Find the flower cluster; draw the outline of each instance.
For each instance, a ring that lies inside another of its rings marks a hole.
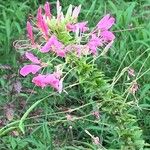
[[[98,48],[106,46],[112,44],[115,38],[114,34],[109,30],[115,22],[115,19],[108,14],[101,19],[93,30],[89,31],[91,30],[87,27],[88,21],[78,22],[78,16],[80,12],[81,6],[76,7],[74,8],[70,5],[65,16],[60,5],[59,0],[57,0],[56,7],[57,11],[57,15],[53,16],[51,12],[51,5],[47,2],[45,3],[44,8],[40,7],[38,8],[36,20],[34,23],[27,21],[27,33],[32,49],[25,53],[26,58],[32,62],[32,64],[28,64],[21,68],[20,73],[22,76],[26,76],[31,73],[36,75],[31,81],[37,86],[43,88],[47,86],[50,86],[57,90],[60,94],[62,90],[62,80],[63,82],[62,74],[60,70],[54,71],[53,73],[43,74],[42,73],[38,74],[42,69],[47,67],[48,63],[43,62],[43,55],[50,54],[56,55],[56,57],[65,59],[70,53],[75,53],[78,58],[85,55],[98,55]],[[35,54],[42,56],[42,60],[33,54],[33,48],[37,53]],[[38,31],[38,34],[32,31]]]

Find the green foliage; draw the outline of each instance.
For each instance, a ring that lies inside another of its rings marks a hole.
[[[18,1],[11,1],[5,0],[7,1],[1,1],[0,8],[0,45],[1,45],[0,49],[1,63],[4,64],[10,64],[15,67],[17,66],[16,57],[16,51],[13,46],[13,42],[18,39],[23,35],[24,31],[22,28],[25,28],[27,17],[29,13],[32,9],[32,6],[37,7],[37,5],[36,1],[31,2],[29,1],[22,2]]]
[[[149,116],[150,102],[150,92],[149,65],[150,61],[149,54],[150,34],[149,29],[150,25],[149,21],[150,17],[150,1],[146,0],[136,1],[125,1],[121,0],[109,1],[100,0],[88,1],[83,0],[71,1],[66,0],[61,3],[66,8],[71,4],[75,5],[82,4],[81,19],[88,20],[91,28],[96,23],[105,12],[111,12],[116,18],[116,24],[114,30],[117,37],[115,44],[108,54],[103,57],[98,58],[95,62],[85,58],[80,59],[70,55],[67,61],[65,72],[70,72],[70,75],[66,76],[64,87],[67,87],[62,95],[50,93],[53,91],[49,88],[43,91],[37,88],[33,89],[36,93],[32,92],[28,93],[25,88],[32,89],[30,78],[24,79],[17,76],[7,79],[3,77],[0,81],[1,89],[0,103],[3,107],[6,102],[15,104],[15,109],[14,124],[10,124],[5,128],[0,128],[0,134],[4,136],[0,140],[0,145],[1,149],[35,149],[39,150],[46,149],[70,150],[97,149],[117,149],[128,150],[126,149],[136,150],[149,149],[150,138],[149,134],[150,120]],[[14,40],[22,39],[23,31],[29,12],[36,10],[39,4],[46,3],[38,0],[22,2],[18,1],[3,1],[0,5],[1,10],[0,14],[1,18],[0,23],[0,45],[2,45],[0,49],[1,59],[1,64],[9,64],[17,67],[17,62],[16,53],[12,44]],[[134,68],[140,88],[137,94],[133,95],[127,91],[133,79],[128,80],[126,71],[123,68],[128,67]],[[12,82],[17,80],[22,81],[23,89],[20,93],[12,94],[13,88]],[[91,134],[100,138],[101,145],[96,145],[92,142],[92,138],[84,132],[88,130]],[[12,74],[12,70],[1,69],[1,75],[8,74]],[[100,111],[100,118],[96,119],[92,114],[93,111]],[[19,133],[18,137],[13,136],[9,133],[12,129]],[[72,121],[67,120],[66,115],[70,113],[73,117]],[[23,108],[19,105],[24,99],[27,103]],[[0,121],[4,118],[4,111],[0,111]],[[19,131],[18,126],[26,133],[24,135]],[[42,114],[36,114],[38,109],[42,109]],[[70,40],[68,34],[64,37]],[[53,8],[54,1],[51,2]],[[68,85],[71,81],[72,86]],[[71,67],[75,69],[70,71]],[[34,111],[36,115],[32,114]]]

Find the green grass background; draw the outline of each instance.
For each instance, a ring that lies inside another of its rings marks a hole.
[[[82,6],[81,12],[79,20],[88,20],[89,24],[89,27],[93,27],[100,19],[103,15],[109,13],[113,15],[116,19],[116,23],[112,30],[115,32],[116,38],[115,42],[107,57],[107,63],[102,58],[99,63],[101,68],[109,78],[113,78],[121,63],[122,63],[120,70],[129,65],[132,64],[131,66],[135,71],[138,75],[139,70],[141,75],[144,74],[138,81],[139,87],[139,91],[137,95],[139,103],[139,106],[143,109],[141,110],[134,108],[130,110],[137,116],[139,125],[143,130],[144,139],[150,144],[150,74],[150,15],[150,0],[75,0],[61,0],[61,3],[65,12],[69,4],[77,5],[81,4]],[[27,18],[28,18],[30,14],[36,15],[36,11],[39,6],[40,5],[45,3],[45,0],[27,0],[23,1],[19,0],[6,0],[4,1],[0,0],[0,65],[1,63],[0,72],[1,77],[0,82],[0,90],[1,94],[0,99],[0,112],[1,118],[3,115],[3,106],[8,103],[11,103],[15,99],[19,102],[17,97],[12,96],[11,92],[12,90],[10,87],[12,80],[21,80],[18,71],[20,65],[18,52],[13,48],[13,42],[18,39],[24,39],[26,31],[25,30]],[[37,129],[39,133],[23,136],[16,137],[8,136],[0,139],[0,145],[1,149],[25,149],[26,146],[34,145],[38,149],[50,149],[50,147],[44,145],[51,145],[52,143],[51,137],[50,133],[52,132],[46,123],[41,124],[43,125],[38,126],[35,130],[35,133]],[[124,86],[126,81],[124,77],[122,77],[116,86],[116,89],[121,92],[123,92],[125,88]],[[10,75],[14,74],[14,77],[9,81],[5,80],[4,75]],[[56,12],[55,7],[55,0],[51,0],[53,14]],[[8,70],[6,65],[8,65],[12,68]],[[48,109],[46,105],[40,106]],[[25,98],[28,95],[22,94]],[[30,100],[29,105],[33,102]],[[41,136],[41,140],[39,139],[39,135]],[[27,85],[32,88],[32,85]],[[49,142],[45,142],[46,139]],[[33,98],[37,98],[36,96]]]

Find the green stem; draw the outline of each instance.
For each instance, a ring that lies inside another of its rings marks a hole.
[[[6,125],[6,126],[0,129],[0,134],[1,136],[1,132],[5,132],[2,130],[7,130],[5,129],[11,127],[11,126],[16,124],[20,122],[19,121],[18,119],[17,121],[15,121]]]
[[[24,124],[23,124],[25,120],[31,111],[44,99],[40,99],[42,100],[39,100],[32,105],[25,113],[22,117],[19,123],[19,126],[20,130],[24,133],[22,134],[26,133],[24,131]]]
[[[4,136],[4,135],[13,130],[17,128],[17,126],[13,127],[10,127],[7,129],[1,132],[0,133],[0,137]]]

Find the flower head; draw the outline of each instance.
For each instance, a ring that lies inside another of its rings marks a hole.
[[[81,5],[73,9],[73,5],[70,5],[65,16],[64,15],[59,0],[57,0],[56,5],[57,12],[57,16],[52,16],[49,2],[45,2],[43,13],[42,11],[42,7],[39,7],[37,12],[36,25],[35,30],[41,31],[36,38],[36,45],[33,47],[38,49],[42,53],[52,52],[59,56],[54,64],[57,65],[58,62],[63,61],[65,65],[68,60],[65,60],[66,56],[73,53],[78,57],[85,55],[93,54],[96,55],[97,53],[97,49],[102,46],[107,45],[102,53],[107,51],[112,44],[114,39],[115,39],[115,35],[111,32],[109,30],[114,23],[115,23],[115,19],[108,14],[101,19],[97,25],[95,30],[86,35],[85,32],[89,30],[87,21],[77,22],[77,19],[81,9]],[[56,71],[52,73],[42,74],[38,74],[32,78],[32,82],[39,87],[43,88],[49,86],[50,86],[56,90],[60,93],[63,91],[63,82],[64,78],[61,78],[62,74],[62,70],[56,69]],[[53,62],[55,58],[49,63],[43,62],[33,54],[30,51],[25,53],[26,58],[32,62],[32,64],[26,65],[20,69],[20,73],[22,76],[26,76],[31,73],[35,74],[41,69],[46,67]],[[32,44],[35,44],[34,39],[31,22],[27,22],[27,30],[28,36]],[[52,59],[48,57],[42,57],[42,60],[47,59]],[[99,119],[99,114],[95,112],[95,116]],[[59,57],[64,57],[59,61]],[[41,54],[38,56],[47,55],[45,54]],[[84,41],[87,40],[88,42]],[[36,49],[33,50],[36,51]]]

